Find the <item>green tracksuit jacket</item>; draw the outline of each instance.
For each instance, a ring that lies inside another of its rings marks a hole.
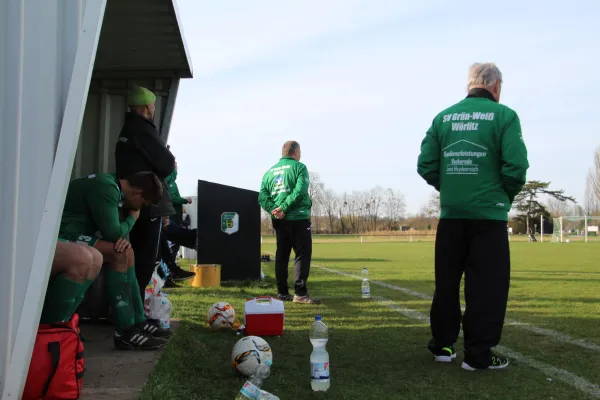
[[[496,102],[489,91],[482,89],[473,89],[465,99],[443,111],[437,115],[421,144],[417,170],[419,174],[429,184],[440,192],[441,218],[452,219],[483,219],[507,221],[514,197],[519,193],[526,181],[526,172],[529,167],[526,148],[522,135],[519,117],[515,111]]]
[[[281,207],[282,211],[286,214],[284,219],[289,220],[295,220],[310,219],[310,212],[312,204],[308,191],[309,185],[309,174],[305,165],[291,157],[282,157],[279,162],[272,167],[264,174],[259,194],[259,204],[266,211],[270,213],[277,207]]]
[[[114,242],[120,238],[124,238],[133,228],[135,221],[132,216],[127,216],[126,220],[120,221],[120,209],[123,204],[123,198],[120,186],[115,174],[97,174],[71,181],[67,193],[59,230],[59,237],[66,240],[75,241],[82,235],[93,237],[100,237],[107,242]]]

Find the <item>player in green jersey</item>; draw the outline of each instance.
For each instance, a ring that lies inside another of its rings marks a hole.
[[[109,300],[115,319],[114,343],[117,349],[153,349],[162,347],[172,332],[159,326],[157,322],[147,320],[134,267],[135,263],[133,250],[126,238],[136,222],[141,207],[158,203],[163,195],[162,183],[152,172],[139,172],[126,179],[117,179],[116,174],[98,174],[74,180],[69,185],[59,231],[60,239],[93,247],[103,255]],[[48,304],[56,300],[47,298]],[[120,217],[126,213],[125,219]]]

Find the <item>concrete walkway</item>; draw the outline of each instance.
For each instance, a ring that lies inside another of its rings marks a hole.
[[[114,349],[112,336],[113,326],[108,324],[96,324],[80,323],[80,329],[84,338],[85,354],[85,376],[83,382],[82,400],[137,400],[149,376],[162,354],[163,350],[151,351],[118,351]]]

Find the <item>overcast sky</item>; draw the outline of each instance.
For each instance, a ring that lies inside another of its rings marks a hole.
[[[416,162],[421,140],[436,113],[464,97],[467,71],[472,62],[495,61],[505,76],[501,101],[519,113],[531,166],[527,179],[551,181],[552,185],[583,201],[586,173],[592,162],[593,150],[600,142],[600,74],[598,65],[600,49],[600,2],[579,0],[542,2],[505,0],[501,2],[423,0],[419,2],[404,0],[178,0],[179,11],[194,68],[194,79],[181,81],[169,142],[179,164],[178,184],[183,195],[195,195],[198,178],[258,191],[263,172],[279,159],[282,143],[291,139],[299,141],[308,170],[318,172],[326,186],[339,192],[368,189],[376,185],[404,192],[409,212],[416,212],[432,191],[416,173]]]

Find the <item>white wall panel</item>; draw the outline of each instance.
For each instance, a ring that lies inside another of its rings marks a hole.
[[[0,255],[0,274],[4,277],[0,281],[0,336],[4,341],[0,347],[0,390],[3,383],[23,305],[26,285],[29,279],[33,258],[32,246],[36,242],[52,169],[56,145],[65,105],[79,35],[84,1],[47,1],[1,0],[0,5],[0,23],[2,47],[0,53],[0,95],[3,99],[0,115],[1,136],[0,155],[4,185],[0,199],[2,215],[14,216],[17,222],[16,226],[6,223],[0,224],[0,236],[2,240]],[[13,260],[13,254],[16,250],[16,266]],[[20,146],[14,141],[20,137]]]
[[[0,213],[6,221],[0,227],[0,298],[0,337],[3,341],[0,346],[0,389],[4,398],[17,399],[22,389],[49,271],[53,253],[59,213],[58,209],[64,200],[62,193],[67,176],[52,175],[59,133],[70,129],[73,147],[70,158],[67,153],[62,164],[73,156],[76,142],[80,129],[81,106],[85,100],[106,0],[94,0],[65,2],[57,0],[47,1],[3,0],[0,4],[1,49],[0,58],[0,85],[3,98],[0,114],[0,158],[2,179],[5,183],[0,198]],[[85,47],[80,45],[84,17],[88,21]],[[47,209],[49,193],[58,193],[54,209]],[[83,14],[87,3],[92,4],[86,18]],[[46,246],[39,246],[41,237]],[[68,101],[74,106],[66,107]],[[44,230],[52,233],[43,235]],[[63,117],[70,112],[70,117]]]
[[[17,399],[25,378],[35,331],[54,249],[59,220],[69,175],[77,177],[96,172],[114,172],[114,147],[124,118],[126,91],[133,83],[132,78],[143,78],[136,82],[158,92],[157,117],[159,131],[164,117],[165,126],[161,133],[167,138],[170,118],[180,76],[191,77],[191,65],[180,30],[173,0],[0,0],[0,183],[0,213],[2,220],[0,227],[0,360],[0,391],[3,399]],[[137,65],[131,65],[128,59],[115,57],[109,50],[117,47],[125,53],[136,40],[135,33],[145,29],[154,32],[176,32],[167,39],[155,43],[158,48],[138,49]],[[106,4],[110,5],[110,18],[104,22],[109,28],[102,43],[104,57],[97,58],[96,79],[89,83]],[[163,18],[158,25],[149,20],[157,16]],[[110,35],[116,32],[127,36]]]

